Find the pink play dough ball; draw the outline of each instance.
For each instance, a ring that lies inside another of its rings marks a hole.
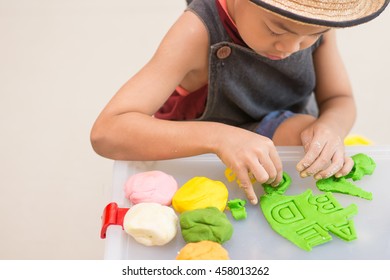
[[[163,172],[155,170],[156,171],[148,171],[140,173],[133,175],[129,178],[125,184],[124,188],[125,196],[132,204],[136,204],[144,202],[153,202],[168,206],[171,205],[173,195],[174,195],[178,188],[178,184],[174,177]]]

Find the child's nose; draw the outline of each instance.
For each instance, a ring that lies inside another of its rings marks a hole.
[[[298,38],[289,38],[291,39],[276,42],[275,45],[276,50],[282,53],[290,55],[300,50],[301,46],[301,40]]]

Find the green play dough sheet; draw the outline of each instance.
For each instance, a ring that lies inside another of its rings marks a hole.
[[[371,192],[368,192],[358,187],[344,177],[338,178],[336,178],[332,176],[332,177],[326,179],[322,179],[317,181],[316,184],[319,190],[326,192],[334,192],[346,194],[355,196],[363,198],[368,200],[372,200],[373,196]]]
[[[201,241],[206,240],[217,242],[221,244],[229,240],[233,233],[233,227],[231,223],[227,218],[226,214],[214,207],[210,207],[206,208],[187,211],[183,212],[180,216],[180,222],[181,232],[184,239],[187,243],[192,242],[197,242]]]
[[[360,188],[347,179],[352,179],[352,181],[360,180],[366,175],[372,175],[376,167],[376,164],[372,158],[364,154],[360,153],[351,157],[354,162],[354,166],[349,174],[343,177],[337,178],[334,176],[325,179],[317,180],[316,184],[319,190],[324,191],[336,192],[360,197],[371,201],[373,197],[371,192],[368,192]]]
[[[330,241],[333,237],[328,233],[330,232],[342,239],[348,241],[356,239],[357,237],[353,221],[349,218],[357,213],[357,206],[352,204],[345,208],[342,207],[330,192],[316,196],[313,195],[310,189],[301,194],[293,196],[287,196],[283,194],[289,187],[291,183],[291,177],[286,173],[284,173],[282,182],[276,188],[263,183],[265,194],[260,197],[260,207],[266,219],[272,228],[279,234],[292,242],[299,247],[307,251],[311,251],[313,247]]]
[[[289,240],[299,247],[307,251],[311,251],[313,247],[327,242],[333,239],[328,232],[330,232],[342,239],[348,241],[353,240],[357,238],[353,220],[348,219],[357,213],[357,206],[352,204],[345,208],[340,205],[330,192],[322,195],[314,196],[309,188],[304,193],[294,196],[286,196],[277,193],[267,194],[260,198],[260,206],[263,213],[268,222],[273,229],[282,236]]]

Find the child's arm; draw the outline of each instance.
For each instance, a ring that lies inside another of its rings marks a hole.
[[[349,157],[345,157],[343,140],[352,127],[356,116],[356,110],[350,82],[338,51],[336,44],[335,31],[330,31],[324,35],[324,42],[316,51],[314,55],[314,60],[316,72],[317,85],[315,90],[317,102],[319,107],[319,116],[317,120],[302,132],[301,137],[304,148],[306,153],[303,159],[298,163],[297,168],[303,177],[314,175],[316,179],[325,178],[329,177],[333,175],[340,176],[346,175],[352,168],[353,162]]]
[[[120,89],[104,109],[96,121],[91,132],[91,140],[93,147],[98,154],[110,158],[120,160],[155,160],[184,157],[208,153],[213,153],[220,157],[224,164],[235,172],[250,201],[255,204],[257,200],[248,173],[251,172],[259,182],[278,183],[282,177],[282,165],[272,141],[267,138],[240,128],[226,125],[221,123],[193,121],[169,121],[157,119],[152,116],[163,104],[177,86],[186,80],[188,87],[196,85],[203,86],[207,81],[207,74],[204,82],[200,74],[208,65],[208,33],[202,22],[191,12],[185,12],[173,26],[163,40],[153,58],[133,77]]]

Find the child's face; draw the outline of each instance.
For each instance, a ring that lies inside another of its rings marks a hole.
[[[237,0],[234,5],[234,12],[233,17],[239,32],[242,38],[248,46],[259,54],[273,60],[278,60],[283,59],[298,51],[309,47],[316,42],[320,35],[330,30],[326,27],[303,24],[289,20],[267,11],[247,0]]]

